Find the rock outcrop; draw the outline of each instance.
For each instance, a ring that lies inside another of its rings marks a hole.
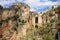
[[[60,22],[59,23],[60,18],[59,14],[60,15],[59,13],[60,9],[59,10],[60,7],[54,8],[53,8],[42,14],[39,13],[41,12],[32,12],[31,13],[30,8],[27,4],[21,3],[13,3],[13,5],[9,8],[2,8],[4,7],[0,6],[0,40],[23,40],[21,39],[25,40],[54,40],[58,29],[59,29],[58,26],[60,25],[58,25]],[[48,38],[49,39],[47,39],[47,38]]]

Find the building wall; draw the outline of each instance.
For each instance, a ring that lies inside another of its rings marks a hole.
[[[35,25],[38,25],[39,27],[42,26],[42,19],[41,15],[43,15],[38,12],[30,12],[31,14],[30,18],[31,17],[30,21],[32,26],[33,25],[35,28]],[[39,22],[37,23],[35,23],[35,19],[37,15],[38,19],[37,21]]]

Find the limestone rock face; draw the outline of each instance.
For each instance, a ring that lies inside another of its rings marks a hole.
[[[30,11],[30,7],[27,4],[24,4],[24,3],[13,3],[13,5],[10,8],[3,8],[2,7],[0,8],[1,10],[0,10],[1,12],[0,12],[1,14],[0,14],[0,29],[1,31],[0,31],[0,38],[1,40],[20,40],[20,38],[24,37],[25,39],[24,40],[26,39],[26,40],[35,40],[36,39],[36,40],[40,40],[40,39],[43,40],[44,37],[44,38],[46,33],[51,32],[51,29],[52,29],[52,32],[56,33],[56,31],[57,29],[56,28],[57,28],[57,26],[55,22],[59,19],[59,14],[58,13],[56,13],[56,10],[49,10],[45,13],[42,14],[40,12],[32,12]],[[31,38],[30,36],[32,36],[32,39]],[[26,36],[27,38],[25,38]],[[58,12],[58,11],[57,11]],[[28,37],[27,37],[28,36]],[[36,39],[37,38],[37,39]]]
[[[14,38],[12,39],[15,40],[15,37],[12,36],[16,35],[16,39],[17,40],[17,37],[19,40],[22,34],[22,36],[26,35],[26,30],[29,26],[29,22],[28,21],[29,17],[30,7],[27,5],[22,4],[24,3],[14,3],[11,7],[7,9],[8,8],[3,8],[3,11],[1,15],[0,16],[1,20],[0,18],[1,22],[0,20],[1,28],[0,27],[1,30],[0,35],[2,40],[3,38],[7,40],[13,40],[11,39],[7,39],[3,37],[5,36],[6,37],[8,33],[7,33],[9,30],[9,34],[11,30],[13,34],[12,33],[11,37],[7,36],[10,38]],[[17,34],[18,33],[17,35],[15,34],[14,33],[15,30]],[[4,32],[4,30],[5,30],[5,31]]]

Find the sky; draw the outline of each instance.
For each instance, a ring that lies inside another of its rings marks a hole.
[[[2,6],[7,8],[11,6],[13,2],[21,2],[29,5],[30,7],[30,11],[36,11],[43,12],[47,10],[53,6],[54,5],[60,5],[60,0],[0,0],[0,5],[2,5]]]

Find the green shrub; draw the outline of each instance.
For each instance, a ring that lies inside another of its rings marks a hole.
[[[53,23],[56,21],[54,20],[49,21],[52,23]]]
[[[22,23],[26,23],[26,21],[24,20],[22,20]]]
[[[53,35],[52,35],[48,33],[49,34],[45,34],[44,40],[54,40]]]
[[[60,31],[60,22],[58,25],[58,31]]]
[[[60,31],[60,26],[58,26],[58,31]]]
[[[23,25],[27,22],[24,20],[20,21],[23,23],[20,25]]]

